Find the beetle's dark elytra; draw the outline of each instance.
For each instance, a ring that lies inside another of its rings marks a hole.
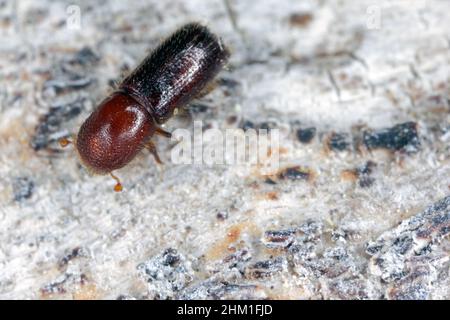
[[[158,127],[173,115],[175,108],[184,106],[201,93],[222,68],[229,57],[229,53],[219,39],[209,31],[207,27],[193,23],[184,26],[174,33],[157,48],[127,77],[123,81],[116,90],[100,104],[81,126],[76,141],[76,147],[82,161],[91,171],[101,174],[109,173],[124,166],[131,161],[142,148],[147,147],[154,154],[157,161],[159,161],[154,145],[150,140],[154,133],[158,133],[167,136],[171,135]]]
[[[174,109],[187,103],[202,91],[221,69],[228,58],[229,53],[218,38],[214,35],[204,26],[197,24],[188,24],[180,29],[165,41],[152,53],[123,81],[120,88],[128,92],[150,108],[157,123],[162,123],[172,116]]]

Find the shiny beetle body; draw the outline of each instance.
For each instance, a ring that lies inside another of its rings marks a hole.
[[[107,174],[124,166],[131,161],[142,148],[147,147],[154,154],[157,161],[160,161],[150,140],[155,133],[171,136],[158,127],[173,115],[175,108],[184,106],[201,93],[222,68],[228,59],[229,53],[218,38],[205,27],[195,23],[186,25],[177,31],[165,41],[142,62],[119,86],[110,96],[106,98],[81,126],[75,144],[82,162],[92,171],[99,174]]]

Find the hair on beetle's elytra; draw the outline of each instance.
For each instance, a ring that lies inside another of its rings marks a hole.
[[[117,182],[114,191],[122,191],[122,186],[120,181],[112,172],[127,165],[143,148],[147,148],[153,155],[157,163],[161,163],[155,146],[151,139],[154,134],[166,137],[171,137],[170,133],[161,129],[160,125],[167,121],[174,113],[175,109],[186,105],[204,91],[228,60],[229,52],[218,37],[211,33],[206,26],[195,23],[191,23],[182,27],[164,41],[142,61],[140,65],[126,77],[108,97],[102,101],[81,126],[77,136],[73,142],[83,164],[92,172],[98,174],[110,174]],[[68,139],[63,139],[59,142],[64,146],[70,143]]]

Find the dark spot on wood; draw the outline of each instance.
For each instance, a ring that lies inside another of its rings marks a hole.
[[[394,239],[393,246],[395,251],[400,254],[403,255],[409,251],[412,247],[413,243],[413,239],[409,236],[407,235],[396,238],[395,241]]]
[[[206,104],[199,103],[195,103],[188,106],[189,110],[189,111],[195,114],[207,112],[209,108]]]
[[[23,200],[28,199],[32,196],[34,189],[34,183],[30,178],[26,177],[19,177],[14,180],[12,185],[13,189],[14,199],[15,201],[19,202]]]
[[[348,150],[350,146],[350,144],[348,140],[348,136],[347,134],[337,133],[332,133],[332,135],[330,136],[327,144],[329,149],[335,151],[341,151]]]
[[[248,120],[243,120],[240,125],[240,128],[245,131],[247,131],[249,129],[255,129],[255,127],[256,127],[254,123]]]
[[[91,48],[87,47],[83,47],[83,48],[74,54],[73,57],[69,58],[68,62],[73,64],[86,65],[97,63],[100,59],[94,52]]]
[[[420,146],[420,141],[418,136],[417,123],[413,122],[407,122],[405,123],[399,124],[392,127],[383,129],[376,131],[365,131],[363,134],[363,143],[369,150],[373,149],[382,148],[388,149],[394,151],[404,151],[410,153],[417,152]]]
[[[367,188],[371,186],[372,186],[375,181],[375,179],[371,177],[364,175],[359,178],[359,186],[363,188]]]
[[[166,288],[163,290],[151,290],[152,299],[160,299],[162,300],[171,299],[192,280],[193,275],[193,271],[186,259],[175,248],[167,248],[162,253],[148,259],[147,261],[140,263],[137,267],[140,278],[147,283],[154,283],[160,288]]]
[[[261,129],[269,131],[277,127],[277,123],[273,121],[266,121],[259,124],[258,128]]]
[[[77,247],[73,249],[59,261],[58,266],[60,269],[64,267],[72,260],[80,256],[86,256],[86,254],[82,248],[81,247]]]
[[[274,191],[270,191],[272,192],[268,192],[266,195],[266,198],[269,200],[278,200],[279,198],[278,193]]]
[[[240,86],[240,83],[237,81],[233,79],[229,78],[219,78],[217,81],[219,85],[224,86],[230,89],[235,89]]]
[[[429,243],[418,251],[415,251],[414,254],[416,256],[420,256],[430,254],[432,251],[432,246],[431,248],[432,244],[430,243]]]
[[[163,254],[163,260],[162,264],[165,266],[168,266],[173,267],[180,261],[180,257],[178,253],[175,249],[171,248],[167,249],[166,249]]]
[[[359,168],[357,168],[358,179],[359,185],[360,187],[365,188],[372,186],[372,185],[375,181],[374,177],[369,176],[372,174],[373,170],[376,166],[376,163],[372,161],[368,161],[365,165]]]
[[[245,271],[246,277],[256,279],[266,278],[272,276],[277,273],[282,272],[286,267],[286,260],[282,257],[278,257],[278,258],[267,260],[257,262],[252,265],[248,266]]]
[[[290,246],[294,241],[295,239],[295,235],[297,231],[296,229],[288,229],[284,230],[269,230],[264,233],[264,235],[263,240],[266,246],[270,248],[286,248]]]
[[[125,294],[121,294],[115,299],[118,300],[135,300],[137,299],[132,296]]]
[[[65,281],[61,282],[54,282],[46,285],[40,289],[41,294],[45,295],[54,294],[62,294],[66,292],[66,290],[63,286]]]
[[[373,244],[367,244],[365,250],[366,253],[372,256],[378,253],[382,250],[383,246],[383,244],[377,244],[371,243]]]
[[[82,273],[80,274],[65,273],[62,277],[58,278],[57,280],[43,286],[40,290],[41,294],[44,295],[63,294],[67,292],[67,288],[73,285],[83,285],[87,283],[88,279],[86,275]]]
[[[221,211],[217,213],[216,216],[218,220],[223,221],[227,219],[228,217],[228,213],[224,211]]]
[[[361,167],[357,168],[358,174],[363,175],[368,175],[372,174],[373,170],[376,166],[376,163],[372,161],[367,161],[365,165]]]
[[[45,82],[43,86],[45,91],[50,88],[53,88],[57,94],[71,90],[76,90],[85,88],[89,86],[93,82],[92,78],[76,75],[71,75],[66,78],[60,79],[52,79]]]
[[[212,123],[205,123],[202,127],[202,131],[205,132],[207,130],[211,129],[213,127]]]
[[[228,124],[231,125],[235,123],[236,123],[236,122],[238,119],[239,118],[235,115],[231,115],[233,116],[229,116],[226,121],[227,121]]]
[[[305,12],[301,12],[297,13],[294,13],[290,15],[289,20],[290,25],[296,27],[305,27],[309,25],[313,19],[313,18],[312,14]]]
[[[341,229],[336,229],[338,230],[333,230],[331,234],[331,240],[335,242],[341,240],[347,240],[348,236],[348,235],[345,231]]]
[[[57,136],[57,133],[61,131],[61,127],[63,123],[72,119],[79,115],[84,107],[84,99],[80,99],[67,104],[52,106],[48,112],[42,117],[36,128],[35,133],[31,141],[31,147],[36,151],[47,148],[48,145],[58,140],[62,136]]]
[[[279,179],[299,180],[309,180],[311,177],[311,173],[309,169],[299,166],[293,166],[295,167],[290,167],[283,170],[278,174]]]
[[[358,167],[355,169],[348,170],[344,170],[342,173],[342,177],[349,180],[354,181],[358,181],[359,186],[364,188],[369,187],[374,183],[375,179],[370,176],[372,174],[373,170],[373,169],[376,165],[376,163],[372,161],[368,161],[362,166]]]
[[[274,121],[266,121],[259,123],[255,123],[249,120],[243,119],[240,124],[239,127],[245,131],[249,130],[250,129],[254,129],[258,131],[259,129],[263,130],[267,130],[268,133],[271,129],[277,128],[277,123]]]
[[[314,137],[316,133],[316,128],[312,127],[308,127],[310,128],[299,129],[296,131],[296,135],[299,141],[303,143],[310,143]]]
[[[238,81],[228,78],[222,78],[217,80],[218,85],[219,85],[222,87],[224,95],[227,96],[231,96],[231,95],[235,96],[236,92],[239,88],[240,87],[240,83]]]
[[[270,178],[266,178],[264,182],[267,184],[274,185],[278,184],[273,180]]]

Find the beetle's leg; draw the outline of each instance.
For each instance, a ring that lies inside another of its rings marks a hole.
[[[162,164],[162,162],[158,155],[157,150],[155,144],[151,141],[150,141],[146,143],[146,147],[150,152],[153,156],[155,160],[158,164]]]
[[[119,178],[112,173],[113,172],[110,172],[110,176],[116,181],[116,185],[114,187],[114,191],[119,192],[121,192],[123,189],[122,185]]]
[[[155,133],[159,135],[167,138],[171,138],[172,136],[172,134],[170,132],[166,131],[159,127],[157,127]]]

